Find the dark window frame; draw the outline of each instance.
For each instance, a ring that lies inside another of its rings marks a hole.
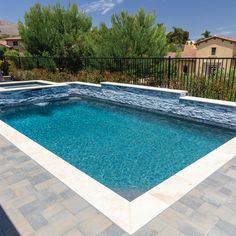
[[[217,48],[216,47],[212,47],[211,50],[211,55],[214,56],[216,55]]]
[[[18,41],[13,41],[13,46],[18,46]]]

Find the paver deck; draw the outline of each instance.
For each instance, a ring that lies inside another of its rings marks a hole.
[[[4,137],[0,136],[0,236],[35,235],[53,236],[57,235],[70,236],[74,235],[79,236],[83,235],[86,236],[124,236],[128,234],[121,229],[105,216],[34,161],[8,141]],[[236,157],[235,157],[194,189],[134,234],[136,236],[140,235],[151,236],[157,235],[174,236],[178,235],[187,236],[196,236],[200,235],[217,236],[236,235]]]

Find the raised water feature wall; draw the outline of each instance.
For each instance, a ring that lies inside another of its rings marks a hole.
[[[233,102],[221,101],[210,99],[199,98],[187,96],[187,91],[175,90],[133,85],[123,84],[104,82],[99,85],[84,83],[71,83],[71,94],[79,94],[120,103],[150,110],[151,111],[163,113],[171,115],[199,121],[206,123],[218,125],[230,128],[236,129],[236,103]]]
[[[26,88],[18,89],[20,88],[14,89],[9,89],[4,91],[0,91],[0,106],[19,105],[27,103],[29,103],[54,99],[65,97],[69,97],[69,86],[67,85],[51,85],[46,87],[44,86],[39,86],[32,88]]]
[[[187,91],[176,90],[143,86],[124,84],[105,82],[98,84],[94,84],[79,82],[66,83],[67,84],[51,86],[46,88],[40,87],[41,88],[14,90],[14,89],[6,91],[0,91],[0,106],[13,105],[18,105],[23,103],[43,101],[76,95],[82,95],[105,100],[136,107],[152,111],[180,117],[229,128],[236,129],[236,103],[224,101],[200,98],[187,96]]]

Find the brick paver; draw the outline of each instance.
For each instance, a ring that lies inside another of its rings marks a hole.
[[[121,229],[87,202],[30,158],[0,135],[0,236],[35,235],[56,236],[60,235],[67,236],[122,236],[129,235]],[[147,236],[158,235],[174,236],[178,235],[183,236],[193,236],[204,235],[213,236],[236,235],[236,157],[216,172],[177,202],[154,219],[133,235],[139,236],[143,235]]]

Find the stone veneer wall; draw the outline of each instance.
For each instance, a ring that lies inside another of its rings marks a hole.
[[[52,86],[45,88],[45,87],[29,89],[21,89],[14,90],[0,91],[0,108],[1,106],[14,105],[18,105],[31,102],[38,101],[50,100],[58,98],[67,97],[68,97],[69,93],[68,87],[69,86],[66,85],[62,86]]]
[[[232,102],[213,100],[211,99],[195,98],[187,96],[187,91],[173,90],[142,86],[123,84],[105,82],[100,85],[85,83],[71,83],[71,87],[70,92],[73,94],[78,94],[96,98],[103,99],[146,109],[154,111],[184,118],[203,122],[229,128],[236,129],[236,103]]]
[[[223,101],[191,97],[187,96],[187,91],[175,90],[133,85],[104,82],[100,85],[80,82],[73,82],[66,85],[48,88],[32,89],[24,89],[16,91],[0,91],[0,105],[16,105],[23,103],[49,100],[76,95],[82,95],[120,103],[132,106],[138,107],[156,112],[163,113],[188,119],[195,120],[234,129],[236,130],[236,103]]]

